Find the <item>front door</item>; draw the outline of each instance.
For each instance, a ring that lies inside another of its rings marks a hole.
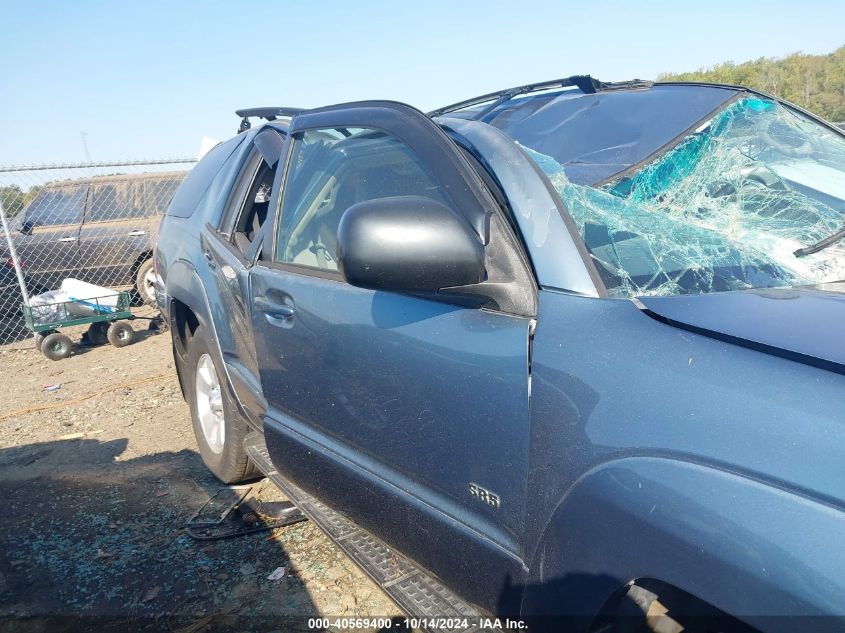
[[[16,248],[21,265],[31,292],[58,288],[64,278],[80,276],[82,266],[79,247],[79,236],[89,185],[84,184],[48,186],[38,194],[25,211],[21,232],[16,238]]]
[[[504,587],[517,582],[523,571],[517,535],[522,529],[528,446],[528,318],[409,295],[358,289],[345,283],[337,267],[336,228],[345,209],[366,199],[413,195],[433,198],[463,215],[485,240],[492,203],[440,128],[415,110],[394,103],[374,107],[342,108],[333,113],[306,114],[295,118],[274,246],[251,272],[252,313],[263,391],[269,403],[264,433],[277,470],[439,575],[466,597],[493,610],[499,606]]]

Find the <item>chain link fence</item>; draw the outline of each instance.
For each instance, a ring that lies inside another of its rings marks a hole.
[[[177,187],[196,161],[192,158],[55,165],[0,166],[0,197],[10,235],[0,235],[0,345],[22,341],[32,335],[24,321],[21,308],[23,297],[9,243],[15,251],[27,294],[31,296],[59,288],[66,278],[117,289],[132,289],[136,304],[152,301],[152,243],[159,221]]]

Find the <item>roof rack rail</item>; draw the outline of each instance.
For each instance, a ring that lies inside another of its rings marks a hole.
[[[272,121],[279,117],[292,117],[306,110],[305,108],[287,107],[258,107],[256,108],[249,108],[236,110],[235,114],[242,118],[241,122],[238,129],[238,133],[251,129],[251,124],[248,118],[257,117]]]
[[[427,116],[436,117],[457,110],[492,101],[493,103],[476,114],[473,118],[478,120],[503,103],[517,96],[554,88],[577,87],[585,94],[593,94],[599,92],[637,88],[650,88],[654,82],[636,79],[622,82],[604,82],[587,75],[575,75],[569,77],[510,88],[483,95],[452,104],[429,112]]]

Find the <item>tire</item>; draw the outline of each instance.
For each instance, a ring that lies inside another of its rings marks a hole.
[[[73,347],[71,339],[67,336],[60,333],[54,332],[44,337],[40,348],[43,354],[48,358],[55,361],[61,360],[68,357],[72,353]]]
[[[49,331],[39,332],[35,333],[34,338],[34,342],[36,349],[41,350],[41,345],[46,336],[55,332],[54,330],[47,330]]]
[[[251,432],[251,428],[241,416],[229,396],[224,377],[218,370],[210,339],[199,325],[192,336],[187,356],[185,390],[190,409],[194,432],[201,457],[211,472],[225,485],[256,478],[261,475],[250,461],[243,447],[244,438]]]
[[[105,322],[95,322],[90,325],[87,332],[88,341],[93,345],[103,345],[109,342],[108,334],[109,324]]]
[[[118,348],[127,346],[133,343],[135,338],[135,332],[131,325],[126,321],[115,321],[108,327],[107,334],[107,338],[109,343]]]
[[[155,296],[153,282],[154,284],[155,274],[152,258],[148,258],[141,263],[136,271],[135,284],[136,295],[146,304],[155,307],[157,304]]]

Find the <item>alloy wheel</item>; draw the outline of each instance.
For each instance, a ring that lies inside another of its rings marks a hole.
[[[206,441],[209,447],[214,453],[219,454],[223,451],[225,440],[225,423],[221,387],[214,363],[209,354],[203,354],[198,360],[196,370],[196,398],[199,421]]]

